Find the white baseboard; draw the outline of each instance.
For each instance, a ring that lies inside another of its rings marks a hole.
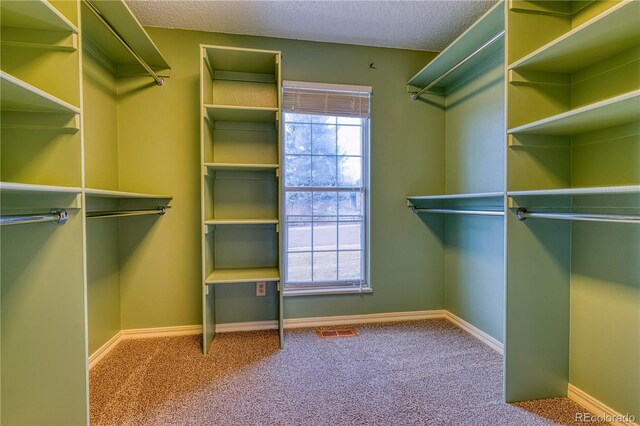
[[[625,415],[621,414],[595,398],[571,384],[568,384],[568,398],[572,400],[596,416],[601,418],[601,422],[608,422],[613,425],[638,426],[633,416]],[[590,421],[584,420],[585,424]]]
[[[216,333],[241,332],[246,331],[269,330],[278,329],[278,322],[275,320],[271,320],[269,321],[238,322],[232,323],[222,323],[216,324],[215,329]]]
[[[110,339],[92,354],[88,357],[88,365],[89,371],[103,358],[112,350],[119,344],[122,339],[122,332],[120,331]]]
[[[152,328],[146,328],[122,330],[122,339],[135,339],[159,337],[166,337],[202,334],[202,325],[187,325],[185,326],[162,327]]]
[[[445,311],[445,318],[457,326],[478,339],[485,344],[497,352],[503,355],[503,343],[476,327],[448,311]]]
[[[159,327],[157,328],[130,329],[120,331],[92,354],[88,357],[88,368],[90,370],[123,340],[128,339],[135,339],[159,337],[164,337],[202,334],[202,325],[191,325],[189,326]]]
[[[430,311],[420,311],[355,315],[285,319],[284,327],[288,329],[339,325],[419,320],[439,318],[445,318],[446,310],[432,310]],[[202,325],[146,328],[122,330],[96,351],[89,358],[89,370],[105,356],[122,340],[131,339],[177,336],[202,334]],[[220,323],[215,326],[218,333],[278,329],[277,321],[256,321],[252,322]]]
[[[290,329],[295,328],[303,328],[327,326],[357,324],[371,323],[392,322],[445,318],[445,310],[430,310],[428,311],[414,311],[406,312],[384,313],[339,316],[284,319],[284,328]]]
[[[430,311],[419,311],[392,313],[384,313],[321,317],[298,318],[284,319],[284,329],[305,328],[340,325],[404,321],[445,318],[445,310],[432,310]],[[226,323],[216,324],[216,332],[219,333],[244,331],[265,330],[278,329],[277,321],[257,321],[255,322],[248,322]]]

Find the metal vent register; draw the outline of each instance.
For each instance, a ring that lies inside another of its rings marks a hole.
[[[317,330],[317,335],[322,339],[340,338],[349,337],[353,337],[357,336],[357,331],[353,328],[341,328],[339,329],[335,329]]]

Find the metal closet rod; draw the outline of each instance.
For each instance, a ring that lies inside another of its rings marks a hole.
[[[164,83],[164,79],[158,75],[126,40],[92,3],[90,0],[83,0],[83,3],[87,5],[88,7],[105,26],[116,38],[150,75],[155,81],[157,85],[162,86]]]
[[[56,225],[61,225],[67,222],[68,216],[67,211],[63,209],[61,210],[52,210],[48,213],[44,214],[32,214],[0,216],[0,225],[14,225],[36,223],[50,222]]]
[[[505,34],[505,30],[501,30],[478,48],[455,65],[449,69],[433,81],[419,91],[412,94],[411,97],[412,100],[417,100],[422,94],[430,89],[436,85],[441,81],[461,66],[491,45]]]
[[[105,211],[87,212],[86,215],[87,218],[105,218],[133,216],[150,215],[165,215],[167,207],[158,207],[150,209],[130,210],[123,210]]]
[[[601,214],[571,213],[555,213],[531,212],[524,208],[519,208],[516,212],[516,216],[519,221],[524,221],[529,218],[550,219],[583,221],[606,222],[635,223],[640,223],[640,215]]]
[[[475,215],[484,216],[504,216],[504,211],[486,210],[476,210],[454,209],[428,208],[421,208],[411,207],[413,213],[425,213],[448,214]]]

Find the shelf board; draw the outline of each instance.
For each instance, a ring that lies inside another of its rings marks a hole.
[[[73,114],[80,114],[80,109],[50,94],[6,73],[0,71],[0,90],[2,94],[0,106],[1,110],[22,111],[47,112],[61,112]]]
[[[619,186],[597,187],[575,188],[552,189],[519,191],[510,191],[506,194],[511,197],[540,196],[557,196],[580,195],[609,195],[632,194],[640,194],[640,185],[631,185],[627,186]]]
[[[79,127],[57,126],[39,126],[4,124],[1,125],[3,129],[21,130],[36,131],[40,131],[44,132],[49,131],[54,131],[62,133],[70,133],[68,134],[76,133],[80,130]]]
[[[280,277],[279,268],[247,268],[245,269],[222,269],[213,271],[205,280],[205,284],[239,283],[248,283],[260,281],[279,281]]]
[[[453,42],[435,58],[414,76],[409,80],[408,85],[420,88],[427,86],[470,54],[492,37],[504,29],[504,2],[500,1]],[[433,89],[444,89],[451,86],[464,79],[470,70],[482,63],[504,48],[504,41],[498,41],[484,50],[437,84]]]
[[[233,122],[251,122],[264,123],[275,122],[277,116],[278,108],[256,107],[235,106],[221,105],[204,105],[208,119],[212,122],[220,121]]]
[[[0,7],[1,25],[5,27],[26,28],[44,30],[79,32],[78,28],[46,0],[37,0],[35,1],[4,1],[0,2]]]
[[[530,134],[553,135],[571,135],[614,126],[634,121],[640,119],[640,90],[631,92],[546,118],[508,130],[508,134]]]
[[[85,191],[87,197],[100,198],[128,199],[171,199],[174,197],[167,195],[162,195],[130,192],[107,190],[90,188],[86,188]]]
[[[171,68],[157,47],[124,1],[120,0],[91,0],[92,4],[98,9],[103,16],[152,69],[157,72]],[[82,5],[83,38],[85,36],[105,55],[118,67],[119,73],[126,74],[122,69],[129,67],[142,70],[142,68],[133,56],[94,14],[86,5]]]
[[[265,74],[276,74],[277,69],[276,56],[281,53],[278,51],[261,50],[240,48],[235,48],[223,46],[203,46],[207,59],[212,70],[217,71],[226,71],[246,73]]]
[[[210,219],[205,221],[205,225],[253,225],[274,224],[278,224],[280,220],[276,219]]]
[[[640,27],[638,20],[640,13],[640,2],[633,0],[623,1],[524,57],[510,65],[509,69],[516,69],[551,72],[571,73],[589,66],[637,45],[640,38]]]
[[[79,194],[83,190],[79,187],[56,186],[33,184],[17,183],[11,182],[0,182],[0,191],[4,193],[52,194]]]
[[[54,51],[65,52],[73,52],[77,50],[75,46],[71,44],[69,45],[52,43],[50,44],[44,43],[26,42],[6,40],[1,40],[0,43],[1,46],[22,48],[25,49],[37,49]]]
[[[279,164],[258,164],[236,163],[204,163],[205,167],[210,170],[227,171],[266,171],[275,170],[279,168]]]
[[[495,198],[502,197],[506,194],[503,192],[488,192],[486,193],[470,193],[452,194],[436,195],[414,196],[406,196],[407,200],[426,201],[448,200],[461,199],[459,200],[470,199]]]

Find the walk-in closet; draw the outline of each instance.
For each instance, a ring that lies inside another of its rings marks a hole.
[[[0,5],[0,425],[14,425],[381,424],[638,425],[640,417],[640,0],[492,0],[365,2],[353,1],[1,0]]]

